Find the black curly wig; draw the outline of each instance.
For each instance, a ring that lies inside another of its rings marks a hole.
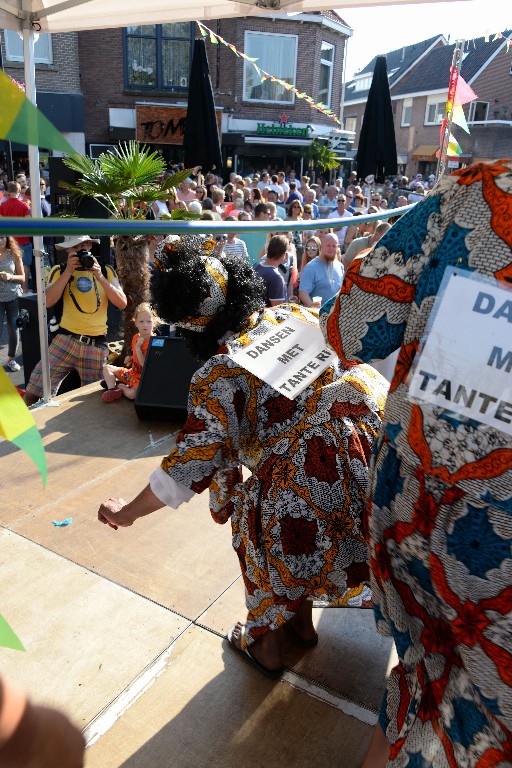
[[[199,306],[210,290],[203,261],[205,254],[205,239],[191,234],[182,238],[179,243],[173,244],[171,252],[161,254],[151,279],[152,306],[159,317],[171,324],[182,321],[187,317],[200,315]],[[216,353],[219,347],[219,341],[228,331],[241,332],[251,314],[265,308],[265,287],[263,281],[246,261],[235,256],[222,255],[217,257],[228,273],[228,283],[225,307],[217,313],[203,332],[179,329],[193,355],[203,362]]]

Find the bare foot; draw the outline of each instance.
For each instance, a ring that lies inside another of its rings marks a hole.
[[[261,665],[270,670],[277,670],[283,667],[283,662],[276,632],[269,631],[260,639],[247,646],[251,656],[258,661]],[[237,622],[233,631],[231,640],[237,649],[242,650],[242,637],[246,628],[241,622]]]

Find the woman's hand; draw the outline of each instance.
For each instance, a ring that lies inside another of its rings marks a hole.
[[[4,272],[0,272],[1,279],[5,282],[7,282],[11,281],[12,276],[10,273]]]
[[[121,498],[110,498],[102,503],[98,511],[98,520],[103,523],[108,525],[116,530],[120,527],[126,527],[131,526],[136,518],[126,513],[125,507],[127,506],[127,502]]]

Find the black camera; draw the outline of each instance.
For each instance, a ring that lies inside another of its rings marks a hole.
[[[21,309],[17,318],[15,322],[17,327],[21,329],[27,328],[30,322],[30,315],[28,309]]]
[[[80,262],[81,268],[84,270],[89,270],[93,268],[94,262],[94,258],[91,252],[84,249],[80,249],[76,255]]]

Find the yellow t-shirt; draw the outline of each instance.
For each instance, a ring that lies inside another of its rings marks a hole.
[[[108,300],[104,289],[89,271],[75,271],[65,288],[62,295],[63,301],[63,309],[60,326],[64,329],[76,334],[94,336],[101,336],[107,333],[107,314]],[[60,266],[56,266],[51,270],[48,280],[48,284],[54,284],[61,274]],[[107,264],[106,269],[106,276],[110,283],[119,284],[115,271]]]

